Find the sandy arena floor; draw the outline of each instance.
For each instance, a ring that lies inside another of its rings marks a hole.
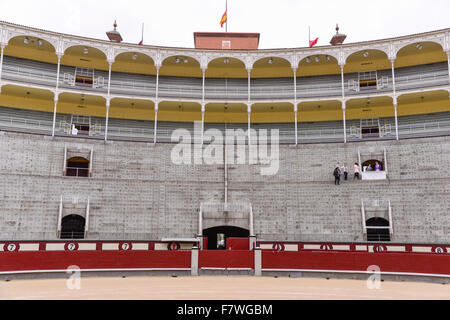
[[[45,300],[49,299],[62,300],[126,300],[130,299],[141,300],[279,300],[341,300],[414,299],[429,300],[427,299],[450,300],[450,285],[409,282],[382,282],[380,290],[368,290],[366,281],[352,280],[334,280],[301,278],[245,277],[139,277],[117,278],[81,278],[81,290],[71,290],[67,288],[66,279],[37,280],[17,280],[0,282],[0,300]]]

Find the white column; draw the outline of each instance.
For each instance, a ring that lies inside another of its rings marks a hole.
[[[108,129],[109,113],[110,105],[110,101],[109,97],[106,101],[106,115],[105,132],[105,141],[107,141]]]
[[[293,68],[294,76],[294,104],[295,122],[295,145],[298,145],[298,131],[297,133],[298,127],[298,114],[297,95],[297,69],[295,68]]]
[[[155,114],[154,131],[154,144],[156,144],[157,138],[157,118],[159,106],[158,107],[158,102],[155,102]]]
[[[199,260],[199,249],[196,245],[196,247],[192,248],[191,253],[191,276],[198,276],[199,274],[198,270]]]
[[[398,109],[397,111],[398,103],[397,99],[394,95],[393,102],[394,106],[395,120],[396,139],[397,140],[399,140],[398,123]]]
[[[448,64],[449,78],[449,86],[450,84],[450,51],[448,51],[447,54],[448,60]]]
[[[262,251],[260,247],[256,248],[254,248],[254,276],[259,277],[263,276],[262,275]]]
[[[247,105],[248,119],[248,144],[250,147],[251,141],[251,130],[250,132],[251,128],[251,109],[252,107],[250,103]]]
[[[346,103],[344,99],[342,103],[343,119],[344,135],[344,143],[347,143],[346,128]]]
[[[159,74],[160,66],[156,66],[156,77],[155,94],[155,100],[156,102],[155,101],[156,104],[158,100],[159,90]]]
[[[60,69],[60,64],[62,56],[62,54],[58,54],[57,57],[58,62],[57,66],[57,70],[56,85],[56,90],[60,89],[59,88]]]
[[[54,137],[55,133],[56,116],[57,110],[57,106],[59,98],[59,93],[57,92],[55,92],[54,99],[54,113],[53,117],[52,132],[52,137]]]
[[[198,218],[198,236],[203,236],[203,220],[202,222],[203,216],[203,206],[201,203],[200,206]],[[203,242],[201,245],[202,248],[203,244]]]
[[[108,61],[109,65],[108,84],[107,93],[106,108],[106,114],[105,133],[105,141],[107,141],[108,127],[109,118],[110,100],[111,79],[111,72],[113,61]]]
[[[248,101],[247,105],[248,119],[248,144],[250,147],[251,141],[251,130],[250,132],[251,126],[251,70],[253,69],[249,68],[251,69],[247,69],[248,73]],[[250,153],[250,148],[249,151]]]
[[[154,144],[156,144],[157,140],[157,118],[159,106],[158,98],[159,94],[159,74],[160,66],[156,65],[156,76],[155,95],[155,113],[154,132]]]
[[[202,103],[204,103],[205,99],[205,71],[207,70],[202,69],[202,74],[203,72],[202,79]]]
[[[3,43],[1,46],[0,62],[0,80],[1,82],[2,72],[3,61],[4,51],[5,46]],[[1,86],[0,88],[1,90]]]
[[[203,146],[204,138],[204,127],[205,115],[206,107],[205,109],[205,105],[203,102],[201,108],[202,116],[202,120],[201,131],[202,129],[201,136],[201,143]]]
[[[55,128],[56,120],[57,106],[59,95],[58,91],[59,87],[60,68],[60,63],[62,55],[63,54],[58,54],[57,57],[58,61],[57,70],[56,83],[55,88],[56,88],[55,92],[54,107],[53,124],[52,131],[52,138],[55,134]]]
[[[396,88],[395,73],[395,69],[394,65],[395,63],[395,59],[391,59],[392,72],[392,76],[393,94],[393,100],[395,116],[395,122],[396,136],[396,140],[399,140],[398,129],[398,118],[397,109],[398,103],[396,93]]]
[[[247,69],[248,73],[248,102],[250,105],[251,99],[251,73],[252,69]]]
[[[201,145],[203,145],[204,139],[204,128],[205,110],[205,74],[206,70],[204,69],[202,69],[202,101],[201,108],[202,116],[202,120],[201,131],[202,129],[201,136]]]
[[[298,145],[298,106],[296,102],[294,106],[295,120],[295,144]]]
[[[344,66],[346,65],[341,65],[341,80],[342,96],[343,100],[345,97],[345,92],[344,77]]]
[[[111,80],[111,71],[113,62],[112,61],[108,61],[109,65],[109,69],[108,82],[108,89],[107,93],[108,95],[108,99],[110,96]]]
[[[345,94],[344,75],[344,68],[345,64],[343,64],[339,67],[341,67],[341,78],[342,96],[342,102],[343,118],[344,136],[344,143],[348,142],[347,141],[346,132],[346,107]]]

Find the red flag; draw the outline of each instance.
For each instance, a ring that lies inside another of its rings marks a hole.
[[[320,38],[316,38],[315,40],[311,41],[309,41],[309,47],[312,47],[318,43],[318,39]]]
[[[143,45],[143,40],[142,40],[137,44],[139,45]]]

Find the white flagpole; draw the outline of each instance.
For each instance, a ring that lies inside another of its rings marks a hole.
[[[309,40],[308,45],[310,48],[311,44],[310,31],[310,25],[309,28]]]
[[[226,1],[226,20],[227,18],[226,22],[226,32],[229,32],[227,30],[228,30],[227,26],[228,28],[228,15],[227,4],[227,0]]]

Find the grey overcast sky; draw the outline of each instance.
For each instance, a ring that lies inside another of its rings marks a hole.
[[[450,0],[379,0],[373,1],[353,0],[228,0],[228,32],[261,32],[260,48],[291,48],[308,46],[308,26],[311,26],[311,38],[319,37],[318,45],[327,45],[335,31],[335,24],[339,23],[341,33],[347,34],[347,43],[387,38],[447,28],[450,28]],[[200,31],[218,32],[226,30],[220,28],[219,22],[225,10],[225,0],[108,0],[0,0],[0,20],[52,31],[100,39],[107,39],[105,32],[113,29],[113,21],[117,18],[118,30],[127,43],[138,43],[141,38],[142,23],[144,23],[144,44],[149,45],[181,47],[194,47],[193,32]]]

